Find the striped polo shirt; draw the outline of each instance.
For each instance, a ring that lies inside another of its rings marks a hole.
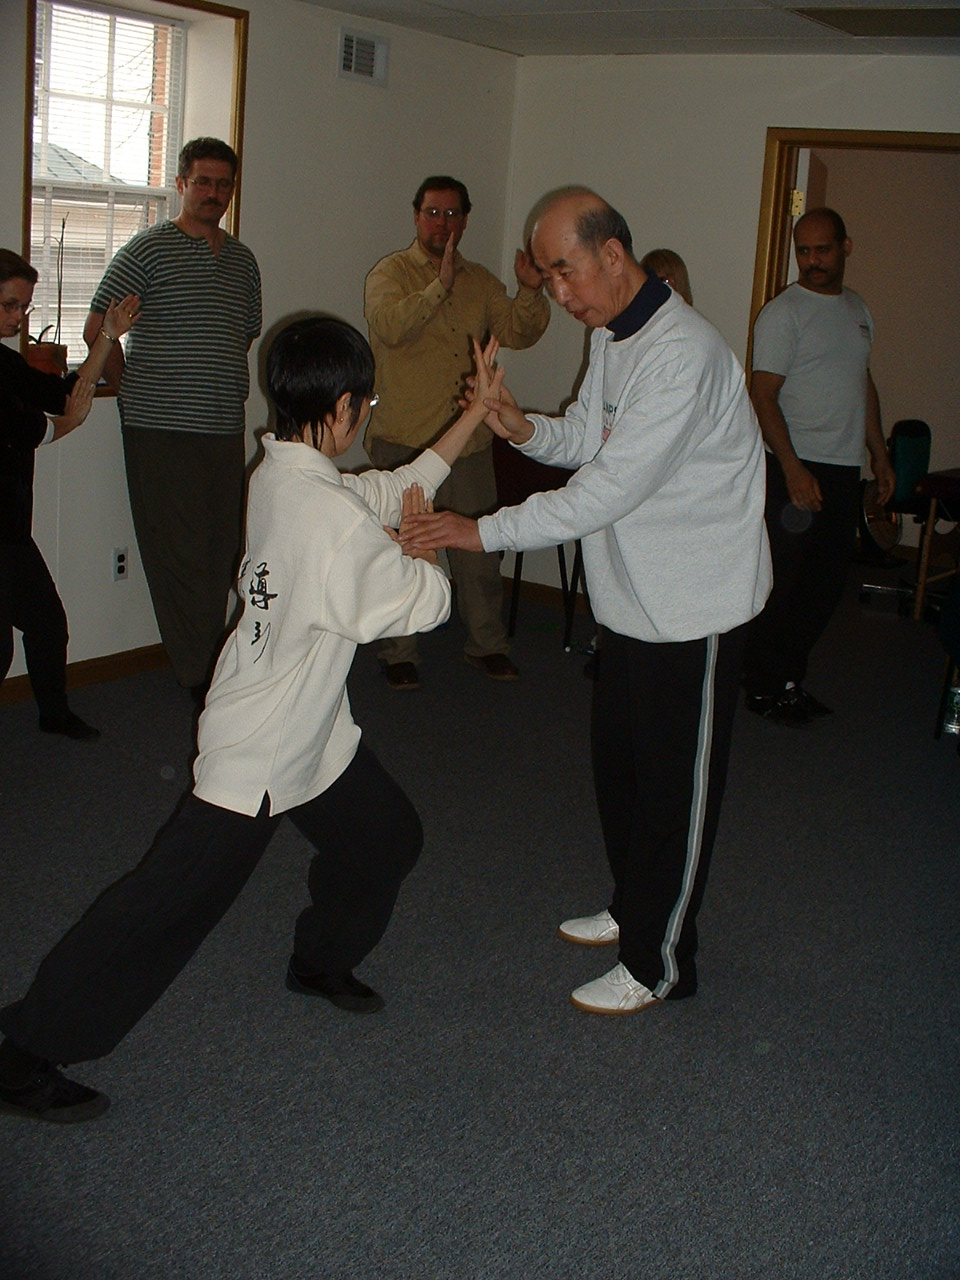
[[[91,302],[91,310],[104,314],[110,301],[135,292],[142,300],[142,315],[125,340],[125,366],[120,389],[120,409],[123,426],[202,433],[238,433],[244,431],[244,404],[249,392],[248,345],[260,332],[262,320],[260,275],[256,259],[248,248],[228,234],[216,255],[205,238],[188,237],[170,220],[135,235],[113,258]]]

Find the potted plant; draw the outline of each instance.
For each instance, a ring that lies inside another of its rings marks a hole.
[[[61,235],[55,242],[57,246],[56,262],[57,278],[57,300],[56,323],[45,326],[37,336],[28,335],[27,345],[23,353],[27,363],[38,370],[63,376],[67,373],[68,346],[60,343],[61,329],[64,249],[66,216],[61,220]],[[53,338],[45,341],[45,336],[53,329]]]

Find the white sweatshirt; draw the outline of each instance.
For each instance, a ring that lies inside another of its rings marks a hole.
[[[765,482],[762,441],[739,363],[712,325],[674,294],[634,333],[616,342],[607,328],[593,331],[588,370],[578,400],[561,419],[529,414],[536,430],[522,451],[546,463],[578,470],[563,489],[531,496],[525,503],[480,519],[479,530],[485,550],[530,550],[582,538],[587,585],[596,621],[621,634],[652,642],[681,642],[731,630],[759,613],[771,587],[771,567],[763,516]]]
[[[381,526],[398,524],[404,488],[417,481],[431,498],[450,470],[432,449],[396,471],[342,474],[330,459],[306,444],[280,441],[264,436],[265,457],[251,477],[247,505],[245,551],[238,584],[243,613],[219,658],[199,726],[194,792],[203,801],[254,816],[269,793],[271,813],[279,813],[310,800],[329,787],[351,762],[361,733],[352,719],[345,684],[357,645],[383,637],[433,629],[450,615],[450,586],[440,568],[405,556]]]

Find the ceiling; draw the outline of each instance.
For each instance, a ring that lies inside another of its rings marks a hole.
[[[939,0],[904,1],[885,7],[849,0],[844,8],[811,7],[809,0],[749,0],[340,0],[336,3],[309,1],[363,19],[375,19],[415,30],[525,56],[691,53],[720,54],[875,54],[960,55],[960,5]]]

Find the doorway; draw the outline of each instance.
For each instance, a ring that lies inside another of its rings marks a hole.
[[[960,330],[960,250],[954,230],[956,193],[960,190],[960,134],[786,129],[768,129],[749,329],[762,306],[786,285],[792,257],[793,192],[799,187],[798,168],[809,155],[809,173],[801,176],[812,197],[809,207],[825,203],[836,208],[846,220],[853,247],[845,282],[864,296],[877,324],[871,367],[879,391],[885,433],[900,418],[920,418],[930,423],[933,434],[931,469],[960,466],[960,364],[957,360],[955,336]],[[752,352],[748,341],[748,369]]]

